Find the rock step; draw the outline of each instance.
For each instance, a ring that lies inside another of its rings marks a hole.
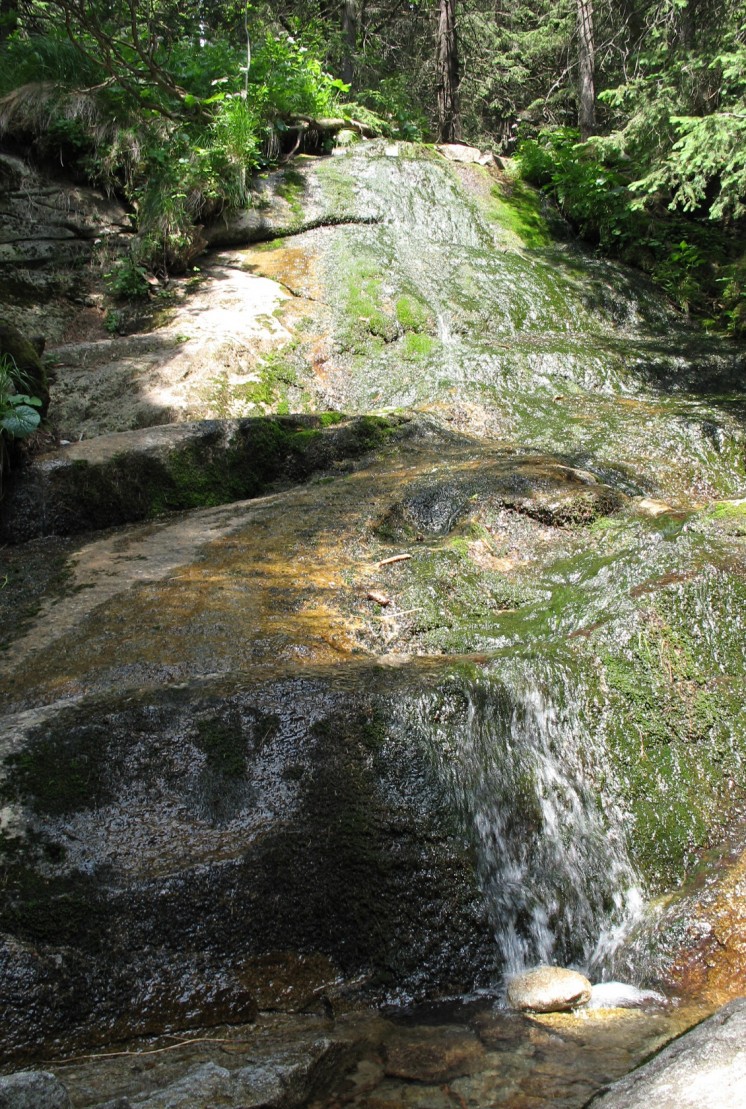
[[[347,419],[332,413],[320,416],[283,416],[175,424],[113,434],[74,444],[40,456],[15,472],[0,509],[0,538],[13,544],[49,535],[68,535],[148,519],[173,511],[223,504],[255,497],[277,484],[298,482],[341,461],[358,458],[380,444],[388,434],[407,421],[404,417],[361,416]]]

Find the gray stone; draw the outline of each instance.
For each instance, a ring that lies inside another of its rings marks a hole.
[[[666,1047],[653,1059],[611,1086],[609,1090],[595,1097],[589,1104],[596,1109],[640,1109],[643,1105],[660,1109],[743,1109],[746,1099],[746,997],[731,1002],[712,1017]]]
[[[517,1010],[540,1012],[557,1012],[570,1010],[587,1003],[591,996],[591,984],[587,978],[577,972],[557,967],[547,966],[539,966],[516,976],[508,984],[507,996],[509,1004]]]
[[[72,1104],[66,1089],[60,1081],[51,1073],[40,1071],[24,1071],[0,1077],[0,1109],[71,1109]]]
[[[484,152],[475,147],[459,143],[450,143],[448,144],[440,144],[436,148],[447,160],[464,163],[479,164],[485,166],[502,166],[502,162],[489,151]]]
[[[304,1104],[318,1090],[325,1087],[334,1075],[353,1061],[354,1043],[324,1038],[300,1049],[280,1050],[277,1055],[232,1072],[212,1062],[202,1064],[161,1090],[135,1099],[131,1109],[193,1109],[197,1106],[218,1104],[243,1109],[287,1109]]]
[[[172,1084],[142,1100],[138,1099],[134,1104],[139,1109],[193,1109],[197,1106],[212,1104],[232,1104],[228,1099],[233,1083],[231,1072],[210,1061],[197,1067]]]

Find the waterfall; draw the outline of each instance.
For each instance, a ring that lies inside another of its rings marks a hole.
[[[600,718],[597,731],[592,726],[593,706],[589,696],[560,664],[521,659],[503,662],[501,675],[491,674],[439,695],[434,703],[420,702],[420,712],[432,712],[432,753],[455,798],[476,851],[478,873],[492,923],[499,966],[509,975],[537,963],[572,964],[598,977],[642,906],[640,882],[628,852],[623,813],[618,809],[606,778],[605,749]]]

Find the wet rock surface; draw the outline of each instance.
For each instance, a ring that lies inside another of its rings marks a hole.
[[[437,980],[487,980],[491,963],[489,932],[467,845],[454,826],[443,791],[428,769],[424,753],[408,749],[383,728],[384,702],[374,694],[340,696],[326,678],[240,693],[222,689],[147,702],[128,712],[115,700],[59,719],[59,730],[36,729],[34,782],[15,779],[23,792],[42,790],[35,803],[39,857],[29,841],[9,873],[14,891],[2,923],[22,940],[28,955],[4,948],[8,1047],[28,1048],[40,1034],[58,1040],[108,1039],[155,1030],[159,1024],[247,1019],[262,1004],[304,1004],[292,953],[312,950],[325,957],[311,965],[310,993],[381,995],[394,987],[427,994]],[[80,773],[52,797],[45,766],[61,742]],[[38,885],[32,873],[45,857],[58,859],[45,883],[47,907],[37,914]],[[264,953],[275,951],[281,966],[284,952],[290,982],[279,977]],[[43,1030],[37,1025],[37,1011],[46,1011]],[[124,802],[135,791],[141,803]]]
[[[40,1071],[25,1071],[0,1077],[0,1106],[4,1109],[72,1109],[72,1104],[63,1083],[51,1073]]]
[[[746,1054],[742,1048],[746,1031],[746,999],[742,998],[731,1002],[717,1013],[664,1049],[655,1058],[615,1084],[608,1092],[593,1099],[590,1103],[595,1109],[629,1109],[642,1105],[653,1105],[666,1109],[734,1109],[742,1105],[746,1079]]]
[[[673,525],[686,575],[665,581],[673,538],[661,543],[657,523],[639,524],[632,508],[605,529],[606,555],[588,555],[589,524],[557,527],[504,502],[505,482],[517,481],[524,502],[535,479],[538,495],[565,470],[471,442],[427,420],[405,422],[379,458],[300,489],[77,542],[51,586],[43,611],[5,651],[3,671],[6,870],[4,993],[13,1016],[7,1048],[24,1053],[45,1043],[86,1042],[247,1017],[266,1004],[301,1004],[321,988],[335,997],[383,998],[402,988],[415,997],[488,984],[496,961],[513,957],[513,928],[521,955],[590,960],[614,896],[620,922],[636,880],[611,811],[600,817],[587,765],[628,767],[628,724],[576,740],[599,698],[587,649],[607,651],[624,627],[632,635],[661,593],[676,604],[706,595],[710,613],[717,597],[733,612],[734,581],[702,564],[701,533]],[[448,494],[466,507],[444,536],[381,538],[379,522],[393,505],[421,504],[421,489],[437,489],[439,469]],[[687,812],[716,812],[718,786],[700,777],[703,744],[720,742],[709,717],[693,761],[678,747],[677,806],[684,790],[681,767],[691,766]],[[546,644],[547,632],[573,660],[513,657],[510,644]],[[642,803],[630,793],[630,811],[670,818],[658,792]],[[577,828],[575,852],[543,831],[554,822]],[[543,928],[544,898],[563,907],[550,936]],[[368,594],[385,589],[392,600],[384,615]],[[720,680],[711,690],[727,705],[731,687]],[[301,955],[318,956],[304,984]],[[61,757],[70,771],[60,778],[54,769]],[[611,563],[617,588],[606,589]]]
[[[290,167],[271,172],[255,182],[251,205],[243,210],[227,210],[216,222],[205,228],[205,238],[211,247],[232,247],[267,241],[323,226],[334,226],[346,223],[362,223],[375,222],[381,218],[380,212],[360,209],[348,191],[333,187],[340,181],[331,160],[299,156]]]
[[[617,955],[620,968],[633,962],[645,967],[646,980],[671,993],[698,997],[711,1006],[721,1005],[740,995],[746,971],[746,859],[743,821],[736,822],[723,844],[705,853],[680,889],[652,904]]]
[[[51,1068],[68,1090],[75,1109],[119,1109],[209,1105],[216,1102],[235,1109],[251,1106],[284,1109],[303,1104],[319,1109],[336,1109],[340,1106],[465,1105],[478,1109],[493,1105],[517,1108],[547,1100],[566,1109],[579,1109],[593,1095],[704,1014],[694,1011],[683,1013],[607,1011],[581,1017],[565,1013],[532,1017],[507,1013],[488,998],[416,1009],[389,1010],[385,1015],[362,1012],[292,1015],[265,1014],[252,1024],[157,1041],[122,1044],[116,1052],[54,1063]]]

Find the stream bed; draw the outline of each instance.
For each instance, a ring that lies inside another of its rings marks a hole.
[[[149,335],[59,343],[50,415],[68,443],[32,462],[5,500],[0,601],[3,625],[1,967],[6,1068],[42,1060],[68,1084],[76,1109],[120,1097],[149,1109],[206,1104],[412,1107],[578,1105],[742,988],[743,944],[706,919],[712,867],[741,904],[739,835],[746,798],[746,495],[742,348],[694,333],[640,280],[552,237],[552,223],[515,181],[408,145],[369,143],[333,159],[302,159],[255,214],[217,228],[202,277]],[[544,961],[664,991],[668,1005],[526,1018],[501,1007],[506,976]]]

